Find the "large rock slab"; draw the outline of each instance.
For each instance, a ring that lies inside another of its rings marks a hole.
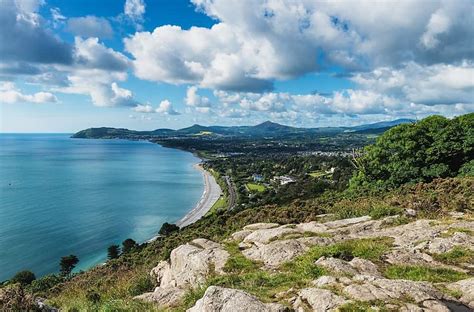
[[[196,239],[188,243],[180,246],[174,249],[171,253],[169,261],[162,261],[149,273],[156,279],[158,286],[154,292],[146,293],[134,298],[143,300],[156,302],[160,305],[169,307],[177,304],[182,298],[188,288],[197,286],[203,284],[211,273],[215,273],[220,274],[224,273],[223,269],[229,256],[228,252],[222,248],[220,244],[204,239]]]
[[[191,285],[195,285],[204,283],[207,276],[211,273],[216,273],[220,274],[224,273],[223,268],[229,256],[228,252],[222,248],[220,244],[204,239],[196,239],[189,243],[178,247],[171,252],[170,258],[170,262],[160,262],[152,271],[152,275],[156,277],[160,287],[181,287]]]
[[[243,291],[239,290],[214,286],[207,287],[207,289],[203,297],[197,301],[193,307],[187,310],[187,312],[258,312],[283,312],[287,310],[284,306],[277,304],[268,304],[261,302],[258,298]]]
[[[330,291],[325,289],[315,288],[305,288],[299,292],[297,297],[293,303],[294,309],[299,312],[303,312],[308,310],[308,308],[315,312],[324,312],[334,310],[339,306],[349,302],[342,297],[335,294]]]
[[[267,244],[255,245],[242,251],[243,255],[252,260],[262,262],[266,267],[271,268],[277,267],[286,262],[291,260],[309,250],[310,247],[316,245],[327,245],[333,243],[335,239],[324,237],[305,237],[307,238],[302,238],[283,240],[278,240]]]
[[[463,280],[447,285],[449,289],[457,291],[461,293],[461,297],[459,300],[470,307],[470,308],[474,309],[474,277],[467,279]]]
[[[348,262],[337,258],[327,257],[321,257],[314,263],[317,265],[329,270],[333,273],[339,275],[347,275],[351,276],[358,275],[362,275],[379,277],[381,276],[376,265],[370,261],[363,259],[357,257]]]

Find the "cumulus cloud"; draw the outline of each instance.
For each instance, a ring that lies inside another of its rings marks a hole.
[[[169,100],[164,100],[160,102],[159,106],[156,110],[157,114],[158,113],[169,115],[179,115],[179,112],[176,111]]]
[[[172,103],[168,100],[166,100],[168,99],[161,101],[157,108],[155,109],[149,104],[144,104],[146,105],[139,104],[132,109],[136,112],[141,113],[157,113],[165,115],[179,115],[180,113],[176,111],[173,107]]]
[[[187,90],[185,100],[186,105],[196,107],[204,108],[208,108],[212,106],[211,102],[208,97],[205,97],[198,94],[198,88],[195,86],[189,86]]]
[[[69,18],[67,22],[67,27],[70,32],[78,36],[86,38],[90,37],[109,38],[113,37],[113,30],[108,20],[104,18],[93,16],[87,16],[81,17]]]
[[[109,71],[126,71],[129,66],[129,60],[124,55],[109,48],[99,42],[98,38],[81,39],[80,37],[75,37],[75,58],[76,66],[80,66],[82,68],[86,68],[101,69]]]
[[[51,93],[47,92],[39,92],[32,94],[25,94],[18,90],[13,83],[9,82],[0,84],[0,103],[10,103],[8,104],[15,103],[53,103],[58,101],[55,95]]]
[[[405,62],[415,62],[428,65],[446,62],[460,62],[466,59],[472,59],[474,48],[472,41],[465,40],[474,36],[474,29],[471,24],[474,3],[468,0],[452,1],[429,1],[420,5],[418,1],[401,1],[395,7],[369,0],[337,2],[300,0],[263,1],[245,0],[234,1],[224,0],[191,0],[197,8],[218,22],[210,28],[195,27],[185,30],[177,26],[167,25],[155,28],[153,32],[139,32],[125,40],[126,49],[133,55],[135,75],[143,79],[173,83],[191,83],[201,87],[235,91],[259,92],[271,90],[274,79],[286,79],[317,71],[320,66],[340,65],[347,70],[369,70],[383,66],[397,67]]]
[[[145,11],[146,8],[144,0],[126,0],[124,6],[124,10],[123,17],[134,24],[137,29],[141,29],[142,27],[141,25],[143,22]]]
[[[6,63],[25,62],[41,64],[68,64],[72,63],[72,47],[59,39],[49,31],[42,27],[41,18],[37,13],[38,8],[42,3],[42,1],[27,1],[1,0],[0,21],[0,43],[0,61]]]

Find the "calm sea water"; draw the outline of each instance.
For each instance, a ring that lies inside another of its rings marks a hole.
[[[19,270],[30,269],[38,276],[57,271],[60,256],[74,254],[81,259],[77,269],[83,269],[104,261],[106,257],[106,250],[109,245],[120,242],[127,238],[142,242],[154,236],[164,222],[175,222],[193,208],[203,193],[203,180],[200,172],[192,167],[200,160],[187,152],[162,147],[157,144],[119,140],[96,140],[72,139],[66,134],[0,134],[0,281],[7,279]]]

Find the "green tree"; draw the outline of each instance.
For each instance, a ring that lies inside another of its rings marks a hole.
[[[61,257],[60,264],[60,274],[64,276],[66,276],[70,275],[70,274],[75,267],[79,261],[79,259],[74,255],[71,255],[67,256]]]
[[[19,283],[22,285],[28,285],[32,283],[36,278],[35,274],[33,272],[26,270],[22,271],[21,271],[15,274],[11,280],[11,282],[15,283]]]
[[[107,251],[108,255],[108,259],[115,259],[119,257],[120,251],[120,246],[118,245],[112,245],[108,247]]]
[[[416,123],[399,125],[387,131],[377,139],[376,143],[365,148],[363,155],[357,162],[359,170],[351,180],[350,184],[352,188],[364,186],[388,188],[395,187],[405,183],[414,182],[428,182],[437,177],[452,177],[458,175],[463,165],[473,159],[474,147],[474,113],[450,119],[440,116],[431,116]]]
[[[170,224],[166,222],[165,222],[160,229],[159,232],[160,235],[166,236],[174,232],[179,231],[179,227],[178,226],[174,224]]]
[[[128,253],[137,247],[137,244],[133,239],[129,238],[122,242],[122,252],[124,253]]]

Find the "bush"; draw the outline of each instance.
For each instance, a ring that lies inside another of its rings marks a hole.
[[[57,285],[64,281],[65,280],[61,277],[57,275],[53,274],[49,274],[49,275],[44,276],[32,282],[30,286],[31,291],[35,293],[35,294],[40,293],[42,293],[52,289],[53,288]]]
[[[174,224],[170,224],[166,222],[165,222],[160,229],[159,232],[160,235],[166,236],[174,232],[180,231],[178,226]]]
[[[26,270],[16,273],[14,276],[11,280],[11,282],[15,283],[19,283],[24,286],[27,285],[31,284],[36,278],[35,274],[33,272]]]

